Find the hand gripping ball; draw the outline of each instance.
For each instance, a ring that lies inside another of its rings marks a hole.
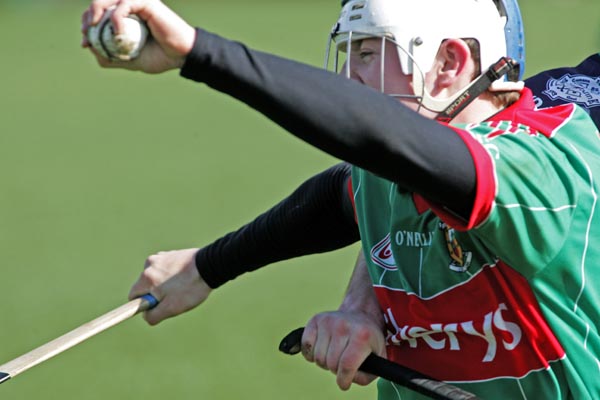
[[[124,33],[115,36],[115,30],[112,22],[110,18],[113,12],[114,6],[106,11],[99,23],[93,26],[88,29],[88,39],[93,48],[102,56],[109,59],[117,59],[123,61],[128,61],[137,57],[145,44],[148,37],[148,29],[145,23],[139,19],[136,15],[130,15],[124,19]]]

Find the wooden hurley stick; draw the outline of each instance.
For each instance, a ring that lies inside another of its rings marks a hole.
[[[103,331],[124,321],[143,311],[148,310],[154,307],[158,304],[158,300],[150,294],[146,294],[106,313],[99,317],[47,343],[0,366],[0,384],[31,368],[53,357]]]

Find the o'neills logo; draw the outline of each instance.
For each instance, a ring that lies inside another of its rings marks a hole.
[[[387,353],[389,359],[438,379],[455,382],[469,382],[486,380],[502,377],[521,377],[531,372],[547,369],[550,362],[561,359],[565,353],[543,316],[534,295],[525,279],[511,268],[499,262],[496,266],[486,266],[469,280],[428,298],[422,298],[401,289],[373,285],[384,314],[387,330]]]
[[[575,75],[567,74],[558,79],[549,79],[546,85],[546,89],[542,93],[546,95],[553,100],[559,99],[569,102],[581,104],[589,108],[600,106],[600,77],[592,77],[584,75]]]
[[[387,270],[397,270],[397,268],[393,255],[391,247],[391,241],[390,234],[388,234],[379,242],[371,249],[371,258],[374,263],[378,265]]]

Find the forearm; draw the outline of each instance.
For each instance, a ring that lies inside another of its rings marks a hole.
[[[383,329],[384,325],[383,314],[372,286],[372,282],[367,270],[367,266],[362,249],[359,254],[342,303],[339,308],[339,311],[348,312],[361,312],[368,315]]]
[[[261,112],[293,134],[313,145],[333,155],[397,183],[403,189],[416,192],[463,215],[468,214],[474,194],[475,182],[475,170],[467,147],[452,129],[423,117],[391,98],[356,82],[319,69],[264,53],[251,50],[239,43],[229,41],[199,29],[196,42],[181,72],[182,76],[198,81],[238,99]]]
[[[288,197],[250,223],[199,250],[196,256],[196,264],[200,274],[210,287],[215,288],[242,274],[275,262],[305,255],[335,250],[356,242],[360,239],[348,190],[348,182],[350,178],[350,166],[346,164],[339,164],[306,181]]]

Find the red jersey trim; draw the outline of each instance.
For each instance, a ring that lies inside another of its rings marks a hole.
[[[423,197],[416,193],[413,193],[413,202],[418,213],[421,214],[430,209],[431,209],[431,207],[428,201],[423,198]]]
[[[490,214],[496,194],[496,184],[493,161],[483,146],[469,134],[465,131],[448,125],[460,136],[471,154],[475,165],[477,184],[475,201],[472,213],[468,221],[461,220],[443,208],[417,194],[413,196],[415,205],[420,214],[429,207],[448,225],[459,231],[469,230],[481,224]],[[513,121],[515,129],[525,126],[529,127],[531,134],[541,134],[551,139],[558,129],[566,123],[572,116],[575,110],[575,105],[570,104],[539,110],[534,109],[533,95],[530,89],[524,88],[518,101],[488,119],[489,122]],[[489,136],[495,136],[507,133],[512,133],[510,128],[507,132],[495,131]]]
[[[354,211],[354,219],[358,224],[358,219],[356,210],[356,206],[355,201],[353,189],[352,177],[350,177],[347,182],[347,194],[349,198],[352,205],[352,207]]]
[[[477,184],[475,199],[472,212],[468,221],[461,220],[445,209],[426,199],[415,193],[413,198],[419,212],[424,209],[424,204],[426,204],[447,224],[457,230],[462,231],[468,230],[474,228],[487,218],[491,210],[496,193],[496,185],[493,162],[484,147],[468,133],[455,127],[449,126],[457,133],[465,144],[472,156],[477,176],[476,180]]]
[[[551,138],[561,126],[565,124],[572,116],[575,110],[576,105],[569,103],[554,107],[536,110],[533,99],[533,95],[530,89],[526,88],[521,92],[521,97],[519,101],[513,105],[503,110],[492,117],[488,120],[493,122],[508,121],[512,121],[529,127],[535,133]]]

